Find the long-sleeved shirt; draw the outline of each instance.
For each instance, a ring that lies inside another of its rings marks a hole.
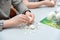
[[[27,9],[28,11],[28,9],[21,0],[0,0],[0,30],[2,30],[3,24],[3,20],[5,19],[9,19],[10,17],[9,18],[10,13],[10,9],[11,5],[12,4],[17,11],[16,10],[16,14],[24,13]]]

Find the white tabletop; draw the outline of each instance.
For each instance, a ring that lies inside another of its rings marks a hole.
[[[34,25],[38,27],[40,28],[33,30],[26,30],[14,29],[8,29],[4,30],[1,32],[0,33],[0,40],[60,40],[60,30],[57,29],[49,26],[47,25],[43,25],[45,24],[40,23],[40,25],[38,26],[35,24]],[[35,17],[35,22],[34,23],[38,23],[38,22],[49,14],[49,12],[56,10],[57,6],[53,7],[52,8],[50,7],[43,7],[35,9],[31,9],[32,13],[34,13]]]

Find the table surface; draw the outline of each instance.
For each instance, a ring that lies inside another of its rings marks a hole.
[[[1,32],[0,33],[0,40],[60,40],[60,30],[57,29],[49,26],[47,25],[43,25],[45,24],[40,23],[41,24],[36,27],[40,27],[38,29],[32,30],[26,30],[14,29],[8,29],[4,30]],[[33,23],[39,23],[40,20],[47,16],[49,13],[49,12],[54,11],[58,8],[60,7],[56,6],[54,7],[43,7],[35,9],[29,9],[33,12],[31,13],[34,13],[35,17],[35,22]],[[36,26],[37,24],[32,24]]]

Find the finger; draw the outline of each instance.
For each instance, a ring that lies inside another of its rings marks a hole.
[[[22,18],[21,17],[18,21],[18,22],[23,23],[28,23],[28,21]]]
[[[26,19],[25,20],[29,21],[29,20],[28,16],[27,16],[23,14],[22,15],[21,13],[20,18]]]
[[[24,20],[21,21],[24,23],[30,23],[28,21]]]
[[[24,20],[29,21],[29,20],[28,16],[24,15],[23,15],[20,17]]]
[[[25,15],[21,14],[19,15],[18,15],[14,18],[19,22],[28,22],[29,20],[28,21],[29,17],[28,19]]]
[[[30,14],[30,16],[32,19],[33,21],[34,17],[34,14]]]
[[[35,22],[34,21],[35,16],[32,14],[31,17],[32,18],[31,23]]]

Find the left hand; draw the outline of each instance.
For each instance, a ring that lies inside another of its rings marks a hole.
[[[33,23],[34,21],[34,15],[28,11],[27,11],[25,15],[26,15],[31,18],[29,22],[29,24]]]

